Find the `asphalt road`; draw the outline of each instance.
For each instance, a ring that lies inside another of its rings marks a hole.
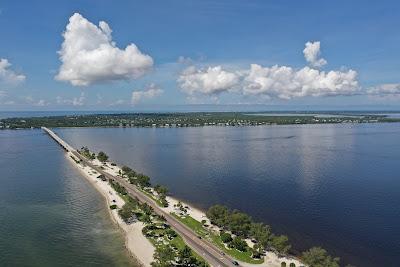
[[[164,217],[169,224],[185,241],[187,245],[193,249],[196,253],[204,258],[210,265],[215,267],[230,266],[235,266],[232,259],[228,256],[222,253],[220,249],[207,240],[199,238],[197,234],[170,214],[159,207],[156,202],[142,192],[137,189],[136,186],[131,184],[122,177],[112,175],[92,163],[80,154],[73,148],[49,129],[43,128],[49,135],[65,149],[81,160],[87,165],[98,172],[102,174],[107,178],[117,181],[126,188],[128,194],[135,198],[136,197],[141,203],[146,203],[153,208],[155,213]]]

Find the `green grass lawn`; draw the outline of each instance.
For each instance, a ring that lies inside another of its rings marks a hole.
[[[222,241],[219,235],[217,235],[204,228],[200,222],[189,216],[181,217],[174,213],[171,213],[172,215],[191,229],[197,234],[209,240],[216,245],[227,254],[236,259],[243,262],[254,264],[260,264],[264,262],[264,259],[252,259],[250,251],[242,252],[235,249],[228,249]]]

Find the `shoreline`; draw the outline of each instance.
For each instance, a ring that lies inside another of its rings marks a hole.
[[[96,178],[99,174],[97,172],[86,166],[85,167],[77,163],[71,158],[72,154],[67,152],[66,156],[69,161],[79,170],[90,184],[101,194],[105,201],[106,208],[111,219],[121,232],[124,238],[124,246],[132,259],[141,266],[146,267],[151,267],[151,263],[153,260],[154,247],[148,239],[141,233],[144,226],[142,222],[136,222],[127,226],[119,216],[116,209],[111,210],[109,206],[114,204],[121,208],[125,202],[114,190],[107,182],[104,182]],[[114,199],[117,202],[113,202]]]

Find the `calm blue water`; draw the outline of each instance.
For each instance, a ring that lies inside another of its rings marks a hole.
[[[78,129],[57,129],[58,133],[76,147],[86,145],[97,150],[104,150],[118,163],[128,165],[151,176],[154,182],[167,185],[175,196],[193,203],[202,209],[216,203],[220,203],[248,212],[256,219],[272,225],[277,233],[287,233],[298,251],[314,245],[320,245],[328,249],[330,253],[342,257],[343,262],[365,267],[374,266],[397,266],[400,247],[400,124],[362,124],[358,125],[307,125],[233,128],[229,127],[176,128]]]
[[[58,145],[40,130],[20,130],[16,131],[0,131],[0,242],[0,266],[50,266],[128,266],[133,264],[124,248],[124,241],[119,231],[109,217],[103,198],[67,160],[65,154]]]

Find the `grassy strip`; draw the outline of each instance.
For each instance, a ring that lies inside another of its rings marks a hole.
[[[164,208],[164,206],[159,199],[158,199],[152,194],[144,190],[139,188],[140,187],[137,187],[139,190],[147,196],[151,198],[151,199],[155,201],[158,206]]]
[[[260,264],[264,262],[264,259],[254,259],[250,256],[253,254],[249,251],[243,252],[235,249],[228,249],[222,241],[219,235],[217,235],[206,229],[203,226],[200,222],[189,216],[181,217],[174,213],[170,214],[187,226],[199,235],[207,239],[217,246],[228,255],[240,261],[252,264]]]

